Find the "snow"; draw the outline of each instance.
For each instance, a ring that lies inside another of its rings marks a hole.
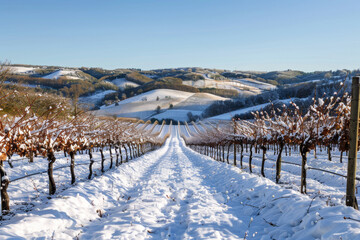
[[[96,104],[98,103],[108,94],[116,92],[117,91],[111,90],[107,90],[103,91],[97,92],[89,96],[79,98],[79,102],[85,103],[89,103]]]
[[[181,100],[185,99],[193,95],[195,93],[192,93],[181,91],[166,89],[156,89],[158,90],[154,90],[144,93],[138,95],[124,100],[119,102],[120,105],[129,103],[144,102],[145,97],[147,102],[153,102],[157,100],[157,98],[161,99],[165,99],[167,97],[173,98]],[[114,105],[115,104],[107,106],[103,106],[104,109],[113,107]]]
[[[202,111],[204,110],[211,104],[215,101],[222,101],[229,100],[229,98],[225,98],[215,95],[208,93],[196,93],[191,96],[177,105],[177,107],[180,107],[186,109],[197,111]]]
[[[347,173],[347,156],[343,155],[343,163],[339,163],[339,152],[333,152],[333,161],[328,161],[326,153],[319,154],[319,148],[316,160],[313,155],[313,151],[308,156],[307,168],[309,168],[307,172],[307,182],[308,194],[312,197],[317,197],[325,199],[330,205],[345,205],[346,178],[315,170],[310,169],[313,168],[317,168],[333,172],[344,175]],[[295,190],[299,191],[301,166],[298,166],[285,163],[282,164],[281,181],[285,186],[285,184]],[[265,176],[267,176],[273,181],[275,181],[275,162],[277,155],[273,155],[271,150],[267,154],[267,160],[265,163]],[[287,156],[283,152],[282,160],[286,162],[295,163],[301,165],[301,159],[299,151],[294,151],[291,156]],[[259,174],[261,165],[261,154],[255,154],[252,163],[254,172]],[[244,166],[248,168],[248,152],[244,156]],[[357,191],[357,198],[360,199],[360,192]],[[359,188],[359,181],[356,181],[357,189]],[[360,169],[359,165],[357,171],[359,173]],[[357,177],[360,178],[358,173]]]
[[[197,81],[189,80],[183,81],[183,84],[199,88],[207,88],[228,89],[235,90],[240,94],[244,96],[254,95],[262,93],[263,91],[276,89],[276,86],[266,83],[261,82],[251,79],[237,79],[221,80],[217,80],[209,78],[206,74],[202,75],[206,78],[203,80],[195,80]]]
[[[262,90],[273,90],[277,88],[275,85],[270,84],[262,82],[249,78],[246,78],[242,79],[236,79],[236,81],[237,81],[248,86],[250,86],[258,88]]]
[[[157,89],[120,101],[116,107],[115,104],[107,106],[102,106],[100,110],[94,112],[98,115],[112,116],[115,115],[119,117],[131,117],[143,119],[148,119],[156,115],[156,109],[159,105],[162,112],[167,111],[171,111],[168,113],[161,113],[160,118],[167,118],[169,117],[178,120],[183,119],[187,119],[187,112],[192,111],[195,113],[200,113],[208,106],[215,101],[220,100],[226,100],[226,98],[219,97],[212,94],[204,93],[193,93],[182,91],[167,89]],[[171,103],[174,107],[174,109],[169,109]],[[180,114],[178,115],[172,115],[172,113]]]
[[[58,79],[59,77],[66,76],[67,78],[74,79],[80,79],[80,78],[76,76],[76,70],[72,70],[63,69],[59,70],[58,70],[52,73],[42,77],[42,78],[49,79]]]
[[[139,86],[139,84],[129,81],[124,78],[116,78],[116,79],[109,81],[111,82],[117,86],[121,89],[125,89],[127,86],[131,87],[135,87]]]
[[[204,80],[199,80],[195,81],[189,80],[183,81],[183,84],[186,85],[192,86],[198,88],[208,88],[227,89],[234,90],[243,95],[250,95],[259,94],[263,91],[262,90],[255,86],[250,86],[246,84],[241,83],[235,80],[216,80],[207,78]]]
[[[178,126],[174,126],[172,135],[160,149],[124,164],[89,181],[82,181],[38,205],[31,211],[19,212],[9,220],[2,221],[0,231],[1,239],[29,239],[33,238],[46,239],[175,239],[346,239],[360,239],[360,223],[354,219],[360,219],[360,212],[342,205],[331,207],[326,205],[326,201],[319,198],[311,198],[291,189],[287,189],[255,174],[249,174],[236,167],[223,163],[214,161],[187,148],[177,132]]]
[[[306,166],[308,168],[307,175],[307,192],[310,197],[324,199],[326,203],[332,206],[345,205],[346,178],[342,177],[347,175],[347,156],[343,155],[343,163],[340,163],[340,154],[338,150],[332,151],[332,161],[329,161],[327,153],[325,149],[317,148],[317,152],[315,155],[313,150],[308,155],[308,160]],[[292,149],[291,156],[284,150],[282,156],[281,186],[299,191],[300,191],[301,156],[298,150]],[[271,181],[275,182],[276,166],[275,162],[278,156],[273,153],[273,149],[266,152],[265,170],[265,174]],[[253,152],[253,158],[252,163],[253,173],[260,175],[260,172],[262,160],[262,150],[258,153]],[[245,149],[244,151],[243,166],[244,171],[249,171],[249,151]],[[190,131],[189,135],[196,135],[197,131],[194,125],[189,125]],[[358,191],[360,182],[356,181],[356,193],[358,200],[360,197],[360,191]],[[321,169],[339,174],[343,176],[336,175],[317,170],[317,169]],[[357,178],[360,178],[360,166],[357,166]],[[239,156],[238,154],[237,159],[237,166],[241,167]],[[233,153],[231,152],[228,159],[233,162]],[[202,125],[195,126],[201,131]],[[360,151],[358,154],[358,162],[360,159]],[[238,148],[238,153],[241,151]]]
[[[180,125],[178,130],[183,138],[183,136],[187,137],[190,137],[191,135],[186,126],[187,125]]]
[[[202,113],[202,111],[192,111],[181,109],[169,109],[162,113],[152,116],[152,117],[160,120],[165,119],[173,119],[179,121],[188,121],[188,113],[190,112],[194,115],[201,115]]]
[[[13,73],[20,74],[24,74],[33,73],[36,68],[32,67],[24,67],[16,66],[12,66],[10,69],[11,72]]]

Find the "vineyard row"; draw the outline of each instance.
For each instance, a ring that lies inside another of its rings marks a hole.
[[[155,149],[162,145],[170,133],[163,134],[164,121],[158,131],[154,130],[158,123],[150,125],[150,121],[143,124],[123,121],[112,118],[101,118],[83,113],[76,113],[75,116],[66,115],[65,110],[60,102],[57,106],[51,107],[40,115],[36,115],[32,110],[33,104],[36,100],[29,101],[26,108],[17,110],[18,114],[17,116],[0,115],[0,162],[1,184],[1,202],[2,214],[7,214],[10,210],[10,199],[7,190],[11,181],[7,175],[4,163],[6,160],[9,166],[13,167],[12,160],[12,156],[18,155],[24,159],[29,159],[30,163],[34,161],[34,157],[38,156],[47,157],[47,171],[49,182],[49,194],[52,195],[56,193],[56,185],[53,174],[56,157],[55,153],[62,152],[70,157],[70,174],[71,184],[74,184],[76,180],[75,171],[75,157],[77,153],[85,151],[89,156],[89,173],[88,178],[91,179],[93,173],[92,166],[94,162],[92,155],[94,149],[97,149],[101,154],[101,172],[104,172],[105,165],[104,148],[108,148],[110,152],[110,169],[113,165],[118,166],[122,163]],[[27,178],[24,174],[23,178]]]
[[[316,148],[326,148],[328,155],[328,161],[332,160],[331,152],[336,147],[340,152],[340,162],[342,162],[344,152],[348,152],[350,148],[350,129],[351,97],[346,93],[334,93],[333,96],[318,98],[314,97],[312,106],[306,110],[302,110],[293,102],[288,106],[284,104],[282,109],[274,108],[269,112],[257,111],[253,113],[254,119],[250,121],[235,119],[230,122],[223,122],[219,123],[215,126],[209,122],[207,125],[200,122],[202,130],[194,123],[192,123],[195,131],[191,131],[187,123],[185,126],[190,136],[182,136],[186,144],[200,153],[211,157],[219,161],[227,161],[229,164],[229,153],[232,152],[233,156],[233,163],[236,167],[238,160],[240,163],[240,167],[243,168],[244,149],[249,152],[248,163],[249,171],[253,173],[252,164],[254,151],[257,152],[262,151],[261,174],[265,178],[265,173],[264,169],[267,151],[271,149],[277,154],[276,165],[276,183],[279,183],[281,177],[282,161],[283,151],[299,150],[301,158],[301,173],[300,192],[306,194],[307,190],[306,180],[307,170],[312,169],[325,172],[326,170],[312,168],[308,166],[307,162],[308,158],[308,153],[312,150],[316,152]],[[340,175],[329,171],[327,172],[331,174]],[[356,204],[356,197],[354,201]]]

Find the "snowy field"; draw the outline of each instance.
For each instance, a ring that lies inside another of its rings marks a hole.
[[[95,105],[96,104],[100,103],[104,97],[108,94],[116,92],[117,91],[111,90],[104,90],[106,91],[102,91],[96,92],[90,95],[85,97],[81,97],[79,98],[79,102],[84,103],[90,103]]]
[[[346,177],[339,176],[316,170],[308,169],[307,176],[307,186],[308,190],[307,193],[310,197],[321,198],[325,200],[330,205],[345,205]],[[341,174],[346,176],[347,172],[347,156],[343,155],[343,163],[338,162],[340,153],[333,151],[333,157],[331,163],[327,158],[326,152],[324,149],[323,152],[317,155],[317,159],[315,159],[313,155],[309,154],[308,166],[311,167],[325,170]],[[287,187],[290,187],[296,191],[300,191],[300,179],[301,167],[296,165],[282,163],[281,184]],[[267,160],[265,163],[265,174],[271,181],[275,182],[275,162],[277,155],[274,155],[272,151],[269,151],[266,156]],[[262,153],[255,154],[252,162],[253,168],[253,172],[260,175]],[[283,156],[283,161],[301,165],[301,158],[299,152],[293,152],[291,156]],[[245,171],[248,171],[248,163],[249,153],[245,153],[243,166],[245,167]],[[360,199],[360,182],[357,180],[356,194],[358,199]],[[358,167],[357,172],[358,172],[357,176],[360,180],[360,167]]]
[[[1,239],[208,239],[359,239],[360,231],[360,213],[351,208],[341,205],[330,206],[323,198],[312,198],[297,191],[275,184],[270,180],[229,165],[199,154],[186,147],[177,130],[179,126],[173,126],[172,135],[160,149],[149,153],[96,177],[92,180],[78,181],[73,187],[67,184],[67,188],[49,199],[44,197],[38,202],[34,199],[29,199],[29,203],[36,202],[30,209],[17,209],[15,216],[1,222],[0,231]],[[9,189],[10,196],[14,196],[13,187],[11,182]]]
[[[225,100],[227,99],[212,94],[204,93],[193,93],[182,91],[167,89],[158,89],[137,95],[119,102],[118,104],[112,104],[108,106],[102,106],[100,110],[94,111],[95,114],[99,116],[107,116],[130,117],[144,119],[149,119],[154,117],[160,120],[166,118],[170,118],[180,120],[188,120],[187,113],[190,112],[197,115],[202,113],[204,109],[215,101],[220,100]],[[160,114],[156,110],[159,105],[160,109]],[[174,107],[170,109],[170,104]]]
[[[109,81],[111,82],[117,86],[121,89],[125,89],[127,87],[135,87],[139,86],[139,84],[129,81],[124,78],[116,78],[116,79]]]
[[[58,70],[52,73],[42,77],[42,78],[49,79],[58,79],[60,77],[65,76],[70,79],[81,79],[76,75],[77,71],[78,70],[63,69],[62,70]]]
[[[245,78],[243,79],[236,79],[236,81],[237,81],[248,86],[255,87],[261,90],[273,90],[277,88],[275,85],[270,84],[254,80],[255,79]]]
[[[14,213],[20,210],[27,211],[47,200],[48,194],[48,182],[47,169],[48,161],[46,158],[38,157],[34,159],[34,163],[29,163],[27,159],[19,157],[14,157],[13,162],[14,168],[10,168],[9,166],[5,161],[5,167],[11,182],[9,186],[8,191],[11,201],[11,209]],[[57,160],[54,164],[54,178],[59,192],[69,187],[70,183],[70,157],[64,157],[64,153],[57,153],[56,156]],[[82,180],[86,179],[89,173],[89,156],[86,154],[75,156],[76,165],[75,170],[77,180]],[[100,175],[100,161],[101,159],[100,152],[94,152],[93,155],[95,162],[93,166],[94,176]],[[106,158],[105,165],[106,169],[108,169],[110,164],[109,155],[109,151],[103,151]],[[19,178],[39,172],[44,172],[43,174],[31,176],[24,179]]]
[[[32,74],[36,72],[34,71],[38,68],[30,67],[23,67],[17,66],[13,66],[10,68],[10,72],[12,73],[21,74]]]
[[[272,90],[276,89],[276,86],[266,83],[261,82],[251,79],[237,79],[221,80],[217,80],[209,78],[204,74],[202,75],[206,78],[202,80],[187,80],[183,81],[184,85],[192,86],[198,88],[208,88],[227,89],[234,90],[243,96],[247,96],[259,94],[266,90]]]

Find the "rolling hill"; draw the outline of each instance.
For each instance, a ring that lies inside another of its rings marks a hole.
[[[206,93],[193,93],[168,89],[158,89],[143,93],[138,95],[108,106],[102,106],[99,110],[93,111],[97,115],[106,116],[129,117],[133,117],[143,119],[157,118],[158,120],[169,118],[183,121],[187,119],[188,112],[198,115],[208,106],[215,101],[226,100],[225,98]],[[158,106],[161,109],[157,110]],[[171,104],[174,107],[170,107]]]
[[[10,66],[12,71],[6,82],[14,86],[18,84],[25,87],[40,88],[44,91],[79,100],[79,102],[92,108],[97,115],[128,117],[135,117],[143,119],[155,118],[159,120],[166,119],[187,120],[189,112],[194,115],[210,118],[226,119],[245,108],[267,103],[271,100],[308,97],[317,86],[329,86],[326,92],[335,90],[334,83],[343,79],[347,74],[354,75],[359,74],[359,70],[349,71],[345,70],[306,72],[291,70],[266,72],[256,71],[233,71],[221,69],[213,69],[193,67],[147,70],[121,68],[110,70],[99,68],[48,66],[15,64]],[[214,117],[221,114],[226,114],[222,116]]]

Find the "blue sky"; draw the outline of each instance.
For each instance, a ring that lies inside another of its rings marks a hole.
[[[0,60],[8,60],[12,63],[35,64],[47,65],[101,67],[110,69],[131,67],[149,69],[192,66],[236,70],[260,70],[264,71],[294,69],[309,71],[319,70],[354,69],[360,68],[360,0],[304,0],[300,1],[290,0],[217,0],[136,0],[122,1],[64,0],[60,1],[46,0],[0,0]]]

